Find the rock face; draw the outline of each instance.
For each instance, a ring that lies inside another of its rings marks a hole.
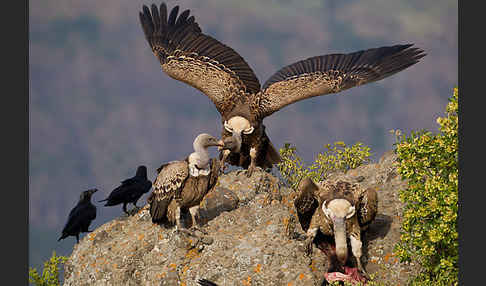
[[[220,176],[214,189],[210,191],[200,206],[198,221],[205,225],[201,228],[206,234],[197,232],[197,237],[152,224],[147,205],[131,216],[123,216],[106,223],[84,237],[75,247],[65,266],[64,285],[197,285],[196,280],[205,278],[221,285],[321,285],[327,266],[327,258],[318,248],[314,247],[312,258],[306,257],[303,250],[303,232],[297,219],[293,205],[295,194],[292,189],[286,187],[273,175],[258,169],[251,178],[246,178],[246,171],[234,171]],[[365,243],[363,262],[369,273],[374,273],[378,280],[388,284],[403,285],[411,273],[417,271],[417,266],[401,264],[392,255],[394,245],[399,239],[402,206],[398,197],[398,190],[406,187],[406,183],[400,180],[393,166],[396,156],[389,151],[375,164],[365,165],[345,173],[333,173],[329,179],[343,179],[353,182],[359,182],[364,188],[372,186],[378,190],[379,202],[378,216],[363,237]]]

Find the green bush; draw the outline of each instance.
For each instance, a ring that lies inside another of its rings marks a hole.
[[[331,173],[335,171],[347,171],[356,168],[361,165],[370,161],[370,148],[359,142],[348,148],[344,142],[339,141],[334,143],[334,147],[330,144],[324,145],[325,151],[318,153],[314,161],[310,166],[306,167],[302,159],[297,153],[296,147],[286,142],[283,147],[279,150],[282,160],[277,166],[280,173],[290,186],[295,189],[303,178],[309,177],[315,181],[323,181]]]
[[[447,116],[442,118],[438,117],[437,122],[440,126],[439,133],[435,135],[425,131],[413,132],[408,136],[399,136],[396,145],[396,152],[398,156],[397,169],[402,178],[408,180],[408,188],[400,191],[400,199],[405,205],[400,241],[394,249],[402,261],[416,261],[423,267],[423,271],[411,281],[411,285],[458,285],[458,241],[457,222],[458,200],[458,92],[456,87],[447,107]]]
[[[41,276],[38,272],[36,268],[29,268],[29,282],[37,286],[56,286],[60,285],[59,276],[59,265],[66,262],[67,257],[61,256],[57,256],[54,250],[50,259],[44,263],[44,268]]]

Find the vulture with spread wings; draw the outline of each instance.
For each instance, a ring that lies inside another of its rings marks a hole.
[[[159,60],[163,71],[173,78],[184,82],[199,90],[208,96],[222,116],[222,137],[225,142],[232,142],[233,149],[221,151],[221,165],[225,162],[247,169],[250,177],[255,167],[270,168],[282,159],[266,134],[263,119],[286,106],[304,99],[316,96],[335,93],[357,86],[376,81],[392,75],[416,63],[425,55],[422,50],[414,47],[410,44],[375,48],[347,54],[330,54],[308,58],[284,67],[269,78],[262,87],[251,68],[237,52],[209,36],[204,34],[193,16],[189,16],[190,11],[186,10],[179,14],[179,6],[175,6],[168,14],[166,3],[162,3],[159,9],[154,3],[150,8],[144,5],[140,15],[141,24],[147,40],[154,54]]]

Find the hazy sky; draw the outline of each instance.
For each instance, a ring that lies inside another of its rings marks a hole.
[[[75,239],[56,242],[70,210],[76,203],[81,191],[93,187],[101,190],[93,196],[94,201],[101,200],[125,178],[133,176],[138,165],[147,165],[150,181],[155,178],[155,170],[164,162],[181,158],[191,152],[192,141],[197,134],[204,132],[219,136],[221,129],[219,114],[208,98],[194,88],[170,78],[161,71],[159,63],[150,50],[139,24],[138,13],[144,3],[150,6],[153,2],[128,0],[82,1],[30,1],[30,56],[30,142],[29,191],[30,201],[31,255],[43,256],[54,248],[69,253]],[[421,62],[389,78],[337,94],[309,99],[289,106],[264,120],[268,134],[277,149],[287,142],[294,143],[303,157],[309,162],[324,144],[340,141],[350,144],[360,141],[369,146],[378,158],[392,147],[394,138],[388,133],[392,128],[407,131],[420,129],[437,130],[436,118],[444,113],[448,98],[457,84],[458,40],[457,1],[430,1],[378,0],[359,1],[275,0],[256,1],[189,0],[185,1],[168,1],[169,9],[178,4],[182,10],[190,9],[204,32],[236,50],[251,66],[262,84],[281,67],[305,58],[332,53],[345,53],[388,45],[412,43],[426,51],[427,55]],[[106,208],[97,203],[98,211],[95,227],[121,214],[121,206]],[[46,241],[42,251],[38,249],[40,241]]]

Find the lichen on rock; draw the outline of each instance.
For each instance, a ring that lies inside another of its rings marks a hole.
[[[314,248],[312,258],[304,256],[303,239],[304,234],[297,219],[293,205],[295,192],[269,173],[258,168],[250,178],[246,177],[245,171],[233,171],[220,176],[216,185],[201,203],[198,221],[204,225],[200,228],[208,234],[201,233],[196,237],[178,232],[173,228],[166,228],[152,223],[147,204],[132,216],[116,218],[104,224],[85,236],[75,247],[65,266],[64,285],[198,285],[196,280],[205,278],[221,285],[321,285],[327,266],[327,259],[318,248]],[[396,158],[393,152],[388,152],[375,164],[364,165],[345,173],[333,173],[329,179],[342,179],[360,183],[364,188],[372,186],[378,190],[379,202],[378,216],[364,235],[366,247],[363,261],[369,273],[375,273],[379,280],[403,284],[414,269],[411,265],[400,264],[392,255],[394,245],[399,237],[401,206],[397,190],[407,185],[396,174],[393,163]]]

